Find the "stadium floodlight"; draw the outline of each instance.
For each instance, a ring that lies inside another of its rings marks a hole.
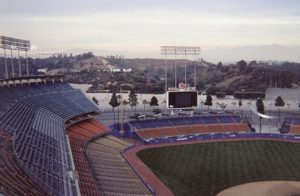
[[[194,56],[195,60],[196,60],[198,56],[200,56],[201,51],[201,47],[189,46],[161,46],[160,49],[161,51],[161,55],[164,55],[166,59],[166,57],[172,55],[170,56],[175,56],[175,60],[174,64],[175,70],[175,79],[174,83],[175,83],[174,87],[178,86],[177,85],[177,56],[185,56],[185,86],[186,84],[186,79],[187,81],[186,72],[186,65],[187,57],[190,56]],[[167,85],[167,65],[165,65],[165,88],[166,92],[168,88]],[[196,89],[196,70],[197,72],[196,63],[195,65],[195,74],[194,83]]]
[[[200,55],[201,49],[201,47],[187,46],[161,46],[161,54],[166,55],[196,55]]]
[[[18,39],[10,37],[4,36],[0,36],[0,49],[1,47],[4,51],[5,68],[6,72],[6,78],[8,78],[8,73],[6,57],[6,49],[12,50],[11,51],[11,55],[12,69],[12,73],[13,77],[15,76],[14,69],[13,59],[13,55],[12,51],[14,50],[18,51],[19,72],[19,76],[23,75],[22,74],[21,69],[20,55],[20,51],[24,51],[26,54],[26,66],[27,76],[29,76],[28,62],[27,53],[30,49],[31,45],[30,46],[30,41],[26,40]]]

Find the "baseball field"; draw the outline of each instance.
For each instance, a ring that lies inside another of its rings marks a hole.
[[[159,147],[145,149],[137,153],[137,156],[148,166],[175,195],[182,195],[186,196],[197,195],[201,195],[206,196],[215,195],[225,189],[231,187],[249,182],[281,180],[300,181],[300,143],[296,143],[281,141],[259,140],[242,140],[240,141],[227,141],[203,143],[182,145]]]

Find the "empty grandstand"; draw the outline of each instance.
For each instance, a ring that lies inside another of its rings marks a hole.
[[[75,167],[79,175],[79,182],[81,193],[84,195],[99,195],[96,183],[94,179],[92,170],[89,165],[88,160],[85,153],[85,146],[88,142],[90,140],[97,135],[100,136],[108,131],[105,126],[104,126],[97,121],[92,119],[89,119],[72,125],[67,129],[68,131],[67,133],[69,138],[73,157],[74,161]]]
[[[65,130],[65,122],[69,119],[79,115],[98,111],[97,107],[85,97],[81,91],[73,89],[68,83],[52,82],[50,83],[29,83],[0,86],[0,126],[3,134],[10,138],[1,149],[3,150],[7,146],[4,156],[1,156],[1,161],[8,160],[12,162],[11,167],[16,169],[13,173],[17,173],[22,170],[21,176],[26,174],[28,180],[28,184],[17,183],[22,188],[16,188],[15,191],[22,191],[26,192],[26,184],[29,189],[32,184],[32,190],[36,189],[37,195],[40,193],[46,193],[54,195],[76,195],[80,191],[76,187],[76,177],[74,177],[74,170],[70,153],[69,145]],[[6,182],[14,185],[17,181],[6,177]],[[6,190],[5,184],[3,194],[11,194],[10,190]],[[21,168],[19,171],[17,165]]]
[[[141,139],[146,140],[155,138],[166,137],[181,136],[194,135],[216,133],[221,133],[244,132],[249,132],[250,128],[244,123],[242,123],[241,116],[201,116],[178,118],[171,118],[156,120],[132,121],[129,122],[135,132]]]
[[[106,136],[95,140],[87,145],[87,154],[95,173],[96,181],[102,195],[152,195],[137,174],[133,170],[130,166],[122,156],[121,151],[129,146],[129,144],[123,141],[111,136]]]
[[[286,133],[298,135],[300,135],[300,117],[285,117],[285,119],[284,120],[281,128],[281,132]]]
[[[40,186],[27,176],[17,164],[13,154],[12,143],[12,134],[6,132],[0,129],[0,192],[9,195],[34,195],[38,196],[47,194]]]
[[[0,164],[1,168],[0,193],[7,195],[151,195],[150,191],[121,155],[121,151],[129,146],[129,144],[111,136],[105,136],[110,130],[93,117],[99,115],[98,107],[86,98],[81,91],[73,89],[69,84],[57,81],[48,82],[44,80],[39,81],[20,83],[6,81],[0,88]]]

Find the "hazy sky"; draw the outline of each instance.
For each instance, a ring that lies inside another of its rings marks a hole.
[[[300,0],[187,0],[66,0],[0,0],[0,34],[19,38],[30,39],[35,48],[35,53],[54,52],[79,52],[91,50],[100,55],[113,54],[123,54],[128,57],[159,57],[159,45],[188,45],[201,46],[203,51],[202,57],[214,61],[228,61],[255,58],[265,60],[285,60],[300,61]],[[235,55],[236,51],[240,53]]]

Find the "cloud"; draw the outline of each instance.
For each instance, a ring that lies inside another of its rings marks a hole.
[[[198,12],[216,14],[249,15],[264,15],[262,14],[271,15],[299,15],[300,13],[299,9],[300,3],[298,0],[242,0],[244,1],[236,0],[189,0],[163,0],[165,1],[157,0],[98,0],[43,0],[45,1],[37,0],[28,0],[24,1],[14,0],[2,0],[0,6],[0,11],[1,15],[22,15],[45,16],[63,16],[92,14],[106,12],[112,12],[144,10],[154,10],[158,9],[165,10],[173,10],[177,12]]]
[[[168,0],[164,1],[154,0],[124,0],[120,1],[114,0],[85,0],[44,1],[30,0],[26,1],[6,0],[0,4],[0,26],[5,27],[1,29],[1,34],[31,40],[33,45],[37,46],[39,52],[80,50],[89,51],[119,51],[130,55],[134,54],[140,57],[152,55],[157,56],[160,45],[199,45],[205,50],[218,47],[227,48],[234,48],[247,45],[257,46],[277,44],[287,46],[295,46],[300,45],[299,35],[300,29],[300,17],[299,13],[300,1],[290,0],[286,1],[278,0],[273,1],[267,0],[262,1],[258,0],[239,1],[215,0],[210,1],[198,0],[175,1]],[[230,59],[225,55],[220,54],[219,59]]]

